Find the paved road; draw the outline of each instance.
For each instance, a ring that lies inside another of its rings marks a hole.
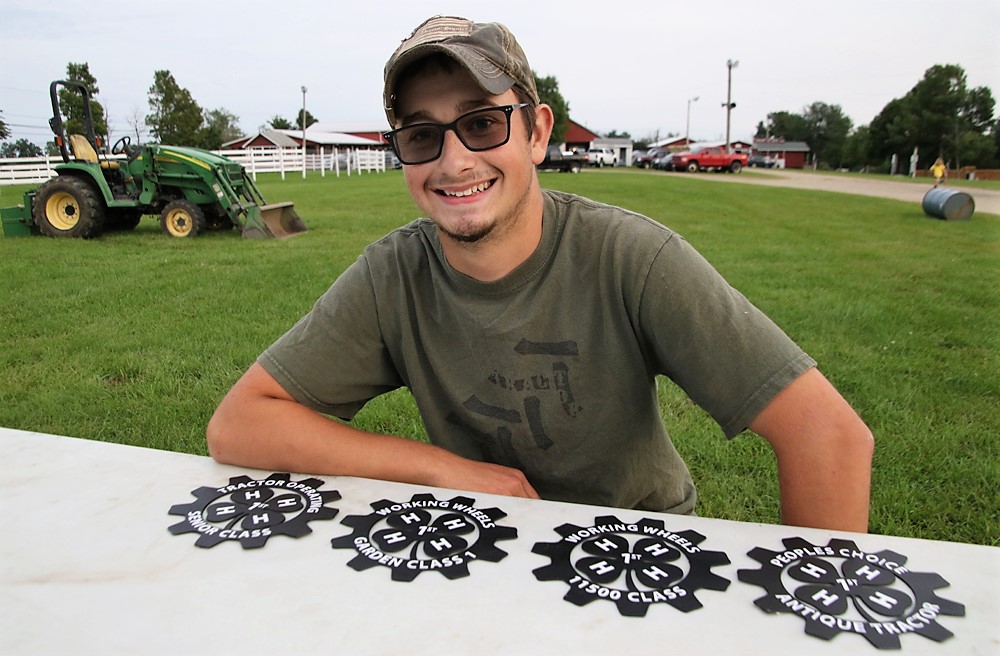
[[[880,179],[866,179],[853,176],[807,172],[788,169],[752,169],[745,172],[757,175],[705,174],[697,174],[706,179],[737,183],[821,190],[896,199],[920,204],[931,186],[912,182],[898,182]],[[986,213],[1000,215],[1000,190],[992,190],[963,187],[962,191],[971,195],[975,203],[975,214]],[[687,173],[676,173],[675,175],[692,175]]]

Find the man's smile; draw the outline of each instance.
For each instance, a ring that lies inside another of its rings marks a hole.
[[[488,180],[463,189],[437,189],[436,192],[440,195],[451,197],[466,197],[481,193],[492,187],[494,180]]]

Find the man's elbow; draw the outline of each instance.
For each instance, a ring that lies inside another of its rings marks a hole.
[[[210,419],[206,427],[206,443],[209,454],[212,458],[221,463],[232,464],[232,459],[228,456],[235,433],[231,426],[231,422],[227,419],[224,407],[220,405]]]
[[[874,454],[875,444],[874,435],[867,425],[854,413],[853,421],[839,433],[841,437],[841,445],[844,451],[849,454],[856,461],[864,464],[870,468]]]

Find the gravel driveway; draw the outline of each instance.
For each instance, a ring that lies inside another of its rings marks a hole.
[[[740,174],[693,174],[705,179],[747,184],[821,190],[836,192],[889,198],[915,203],[919,206],[931,185],[912,182],[900,182],[878,179],[866,179],[853,176],[807,172],[789,169],[748,169]],[[1000,191],[962,187],[961,191],[970,195],[975,203],[975,216],[980,213],[1000,215]],[[692,176],[688,173],[676,173],[675,175]]]

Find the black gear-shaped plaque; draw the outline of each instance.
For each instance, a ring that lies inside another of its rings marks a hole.
[[[439,500],[429,494],[414,494],[410,501],[381,500],[370,504],[374,512],[368,515],[354,515],[343,518],[342,523],[355,529],[353,534],[332,539],[332,548],[354,549],[358,554],[347,564],[359,572],[379,565],[390,568],[392,580],[412,581],[423,571],[437,571],[450,580],[469,575],[468,563],[477,560],[498,562],[509,554],[495,546],[497,541],[517,538],[517,529],[495,524],[507,514],[496,508],[478,509],[473,499],[460,496],[447,500]]]
[[[771,551],[757,546],[747,554],[762,565],[758,570],[738,570],[739,580],[763,587],[768,593],[754,601],[755,605],[769,613],[790,613],[804,618],[806,634],[829,640],[841,633],[859,633],[878,649],[899,649],[901,635],[915,633],[940,642],[954,635],[936,621],[939,615],[965,616],[965,605],[938,597],[934,590],[950,585],[939,574],[912,572],[905,567],[907,556],[887,550],[871,553],[862,552],[852,540],[832,539],[827,546],[814,545],[801,538],[784,538],[784,551]]]
[[[230,478],[229,484],[221,487],[201,487],[191,491],[197,500],[188,504],[179,504],[171,507],[168,514],[184,516],[184,520],[169,527],[171,534],[199,533],[195,546],[209,548],[221,542],[232,541],[239,542],[244,549],[261,548],[272,535],[283,535],[298,538],[310,533],[309,521],[332,519],[339,513],[337,509],[326,507],[326,503],[341,499],[338,491],[318,491],[324,482],[316,477],[293,482],[288,473],[274,473],[263,479],[255,480],[244,475]]]
[[[533,571],[539,581],[561,580],[571,586],[564,599],[580,606],[599,600],[613,600],[622,616],[643,617],[652,604],[664,603],[687,613],[703,606],[694,594],[698,589],[727,590],[730,581],[711,572],[711,567],[731,563],[725,553],[703,550],[699,545],[705,540],[704,536],[692,530],[676,532],[665,529],[662,520],[644,518],[635,523],[624,522],[614,516],[599,516],[591,528],[565,524],[555,529],[564,539],[553,543],[536,543],[531,551],[551,558],[552,563]]]

